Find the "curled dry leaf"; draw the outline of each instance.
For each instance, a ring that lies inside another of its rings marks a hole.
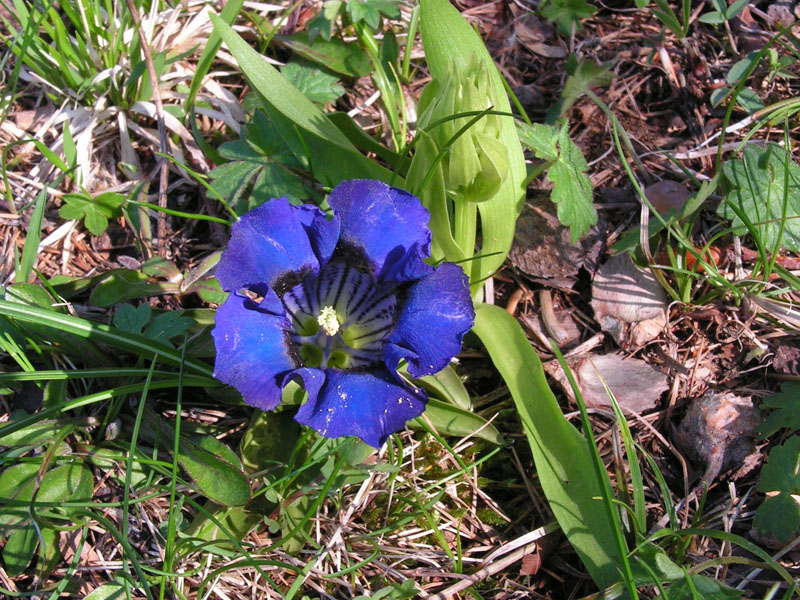
[[[740,466],[731,478],[737,479],[745,475],[758,465],[760,456],[755,447],[754,436],[757,428],[763,420],[760,412],[754,405],[751,397],[741,397],[734,394],[710,392],[693,401],[678,429],[676,442],[683,453],[696,464],[705,469],[701,480],[709,484],[721,473],[736,466]]]
[[[773,367],[778,373],[795,376],[800,376],[800,349],[796,345],[786,344],[781,344],[775,350],[775,355],[773,361]]]
[[[583,399],[587,406],[594,408],[608,408],[611,404],[605,385],[610,390],[623,410],[638,413],[642,413],[656,408],[662,395],[668,388],[668,379],[665,374],[637,358],[625,358],[620,352],[604,355],[589,355],[568,362],[578,384]],[[574,400],[574,395],[562,369],[554,360],[545,365],[547,372],[560,383],[569,397]]]
[[[545,195],[526,203],[516,226],[514,244],[509,256],[513,265],[536,281],[549,286],[570,289],[574,286],[581,266],[591,273],[595,271],[603,245],[602,224],[592,228],[586,237],[578,244],[571,244],[569,228],[562,226],[554,212],[554,205]]]
[[[639,348],[658,336],[666,325],[667,309],[667,295],[650,271],[638,269],[628,254],[614,256],[599,268],[592,286],[592,306],[596,320],[604,331],[610,334],[622,348]]]
[[[662,180],[647,187],[644,191],[646,197],[657,211],[663,215],[671,209],[679,213],[690,197],[690,193],[688,189],[680,183],[670,180]]]

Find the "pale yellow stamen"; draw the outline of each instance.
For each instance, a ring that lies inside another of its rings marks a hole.
[[[323,307],[317,319],[319,326],[324,333],[329,336],[333,336],[338,333],[340,326],[335,308],[327,306]]]

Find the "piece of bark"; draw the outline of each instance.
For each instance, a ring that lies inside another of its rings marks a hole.
[[[571,244],[569,229],[561,225],[556,215],[553,203],[544,195],[527,201],[517,222],[513,246],[509,256],[513,265],[536,281],[545,285],[571,290],[577,280],[579,270],[585,267],[591,274],[595,271],[604,243],[601,232],[604,228],[603,222],[591,229],[587,236],[577,244]]]
[[[592,306],[595,318],[605,332],[609,333],[622,348],[629,349],[639,348],[658,336],[663,330],[666,324],[667,310],[667,295],[650,271],[637,268],[628,254],[621,254],[613,257],[601,266],[596,275],[592,287]]]
[[[611,402],[603,382],[606,384],[623,410],[640,414],[657,407],[662,394],[668,389],[668,379],[666,375],[640,359],[626,358],[619,352],[605,355],[588,355],[568,361],[568,365],[574,374],[583,399],[586,405],[593,408],[607,408],[611,406]],[[544,364],[546,370],[562,387],[569,398],[574,401],[574,395],[564,372],[556,361],[550,361]]]
[[[710,392],[692,402],[677,431],[676,442],[684,454],[697,465],[705,469],[701,481],[710,484],[720,474],[738,465],[739,467],[730,478],[735,480],[742,477],[758,465],[761,456],[756,450],[754,439],[756,430],[763,420],[761,413],[754,405],[751,397],[741,397],[731,393],[721,393]]]

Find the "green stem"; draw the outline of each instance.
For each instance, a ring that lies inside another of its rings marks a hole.
[[[467,200],[462,194],[459,193],[454,196],[454,220],[455,240],[461,249],[465,259],[470,259],[474,256],[475,241],[477,230],[477,208],[476,204]]]

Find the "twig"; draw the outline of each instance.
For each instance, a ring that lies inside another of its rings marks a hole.
[[[149,44],[141,24],[141,19],[137,9],[132,0],[126,0],[132,18],[137,28],[143,52],[155,104],[161,156],[158,158],[160,165],[159,196],[159,208],[167,208],[168,164],[166,157],[168,150],[164,112],[159,89],[159,84],[155,69]],[[159,211],[157,217],[157,227],[158,249],[159,254],[162,258],[166,258],[166,216],[163,211]]]

